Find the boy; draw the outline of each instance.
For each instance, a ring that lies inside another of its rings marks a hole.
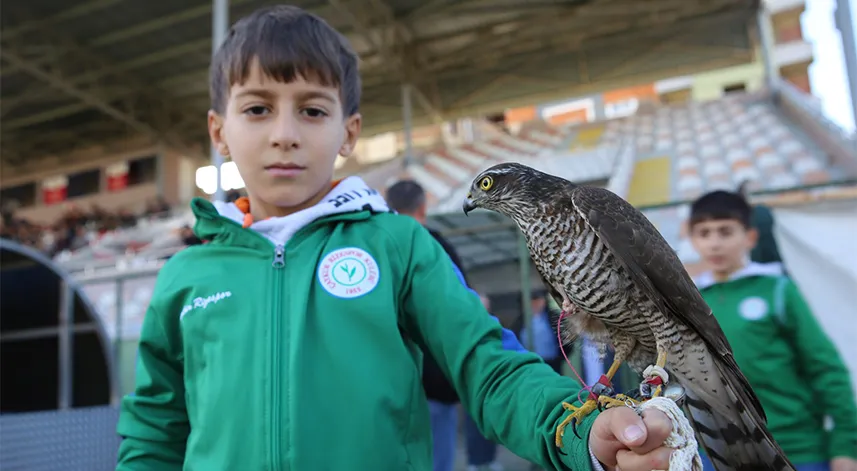
[[[848,373],[835,348],[816,321],[796,286],[782,274],[780,265],[748,263],[749,253],[757,242],[757,231],[751,227],[752,208],[740,194],[716,190],[701,197],[692,204],[689,224],[691,240],[709,270],[695,280],[703,296],[712,309],[733,349],[736,361],[749,380],[766,412],[770,431],[799,471],[818,470],[857,471],[857,409]],[[825,431],[825,416],[833,420],[833,430]],[[711,464],[704,459],[706,469],[713,470]]]
[[[579,388],[571,379],[558,376],[534,354],[507,351],[502,347],[500,326],[456,277],[442,248],[413,218],[392,214],[379,194],[354,177],[332,182],[335,157],[351,153],[361,130],[360,85],[356,56],[344,38],[320,19],[291,6],[262,9],[234,24],[212,63],[209,132],[216,149],[236,163],[249,196],[226,205],[194,199],[195,233],[209,243],[188,248],[171,258],[161,271],[142,329],[136,392],[124,399],[118,427],[122,440],[117,470],[254,470],[430,470],[432,461],[428,410],[420,379],[421,350],[429,351],[454,385],[463,404],[488,438],[498,440],[516,453],[547,468],[584,470],[604,465],[628,471],[667,467],[671,450],[662,445],[672,427],[666,415],[655,410],[639,418],[631,408],[620,407],[587,417],[577,428],[582,440],[567,432],[561,448],[554,445],[554,430],[565,414],[561,401],[575,402]]]

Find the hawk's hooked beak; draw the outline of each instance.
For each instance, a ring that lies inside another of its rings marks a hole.
[[[467,196],[463,202],[462,207],[463,211],[467,216],[470,211],[476,209],[477,205],[473,202],[471,193],[468,193]]]

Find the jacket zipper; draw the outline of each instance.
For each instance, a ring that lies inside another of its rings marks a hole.
[[[271,418],[271,445],[270,449],[271,455],[270,462],[272,471],[278,471],[282,469],[281,462],[282,457],[280,432],[281,428],[281,383],[276,379],[281,377],[280,371],[281,359],[280,351],[283,342],[280,341],[282,316],[282,292],[285,285],[283,281],[285,262],[285,245],[276,245],[272,265],[274,272],[274,299],[272,317],[272,344],[271,349],[272,353],[271,370],[271,397],[272,401]],[[325,220],[324,217],[308,224],[295,233],[290,240],[293,240]],[[229,218],[218,216],[228,225],[238,228],[242,226]],[[270,241],[260,234],[254,231],[249,232],[270,245]]]
[[[280,432],[282,428],[281,417],[281,370],[280,361],[282,357],[280,347],[284,343],[280,341],[282,313],[282,297],[283,285],[282,280],[285,264],[285,249],[283,245],[276,245],[272,265],[274,272],[274,280],[273,293],[274,299],[272,317],[272,345],[271,374],[272,428],[271,432],[272,470],[276,471],[281,469],[282,456]]]

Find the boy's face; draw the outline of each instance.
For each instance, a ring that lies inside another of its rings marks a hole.
[[[729,275],[742,267],[747,253],[755,246],[758,235],[755,229],[748,229],[737,220],[731,219],[708,220],[695,223],[692,227],[690,233],[690,238],[695,249],[709,269],[716,274]]]
[[[212,140],[221,154],[234,160],[244,181],[253,206],[259,205],[266,206],[265,212],[271,215],[312,206],[329,191],[337,155],[347,156],[351,154],[360,132],[361,118],[359,113],[345,118],[338,88],[320,86],[300,77],[288,84],[265,76],[257,61],[253,61],[246,82],[232,85],[224,116],[209,111],[209,129]]]

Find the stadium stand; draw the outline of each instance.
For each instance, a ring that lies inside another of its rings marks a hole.
[[[827,182],[844,176],[841,170],[827,165],[825,156],[803,132],[775,111],[772,105],[757,95],[738,95],[711,102],[659,108],[656,112],[607,123],[603,140],[608,143],[631,136],[635,141],[638,169],[661,167],[650,175],[634,172],[641,177],[631,182],[640,186],[628,195],[634,204],[646,205],[691,199],[705,192],[722,188],[736,188],[742,181],[751,180],[753,190],[773,190]],[[644,196],[660,190],[662,197],[653,199]],[[654,159],[657,165],[649,164]]]
[[[802,124],[788,117],[768,92],[733,93],[712,101],[641,107],[637,113],[627,117],[591,123],[555,125],[543,120],[528,122],[515,135],[486,121],[479,124],[479,139],[472,142],[429,148],[404,169],[400,158],[363,169],[360,173],[369,184],[381,189],[397,178],[413,178],[427,190],[431,215],[456,213],[475,173],[497,163],[514,160],[579,183],[608,187],[645,211],[674,246],[681,247],[682,202],[716,188],[735,188],[746,180],[754,193],[833,184],[847,179],[851,173],[837,164]],[[200,243],[190,229],[193,219],[187,209],[171,210],[153,202],[141,216],[109,213],[94,208],[88,214],[74,207],[42,237],[41,228],[4,213],[3,235],[36,247],[50,254],[67,269],[77,271],[105,267],[131,267],[166,258],[188,244]]]
[[[432,151],[427,155],[423,166],[406,169],[406,174],[424,185],[437,203],[432,209],[438,214],[454,210],[458,194],[466,191],[473,174],[496,162],[511,160],[520,161],[578,182],[589,183],[607,180],[620,167],[617,158],[623,145],[632,145],[634,158],[624,163],[623,173],[632,175],[626,197],[637,206],[648,206],[686,200],[717,188],[736,188],[741,182],[749,180],[753,191],[778,190],[825,183],[845,178],[845,170],[830,165],[825,155],[806,133],[776,110],[765,97],[757,94],[742,94],[704,103],[658,107],[652,112],[592,125],[552,130],[525,130],[517,137],[501,134],[483,143]],[[529,145],[542,147],[535,151],[523,152],[517,149]]]

